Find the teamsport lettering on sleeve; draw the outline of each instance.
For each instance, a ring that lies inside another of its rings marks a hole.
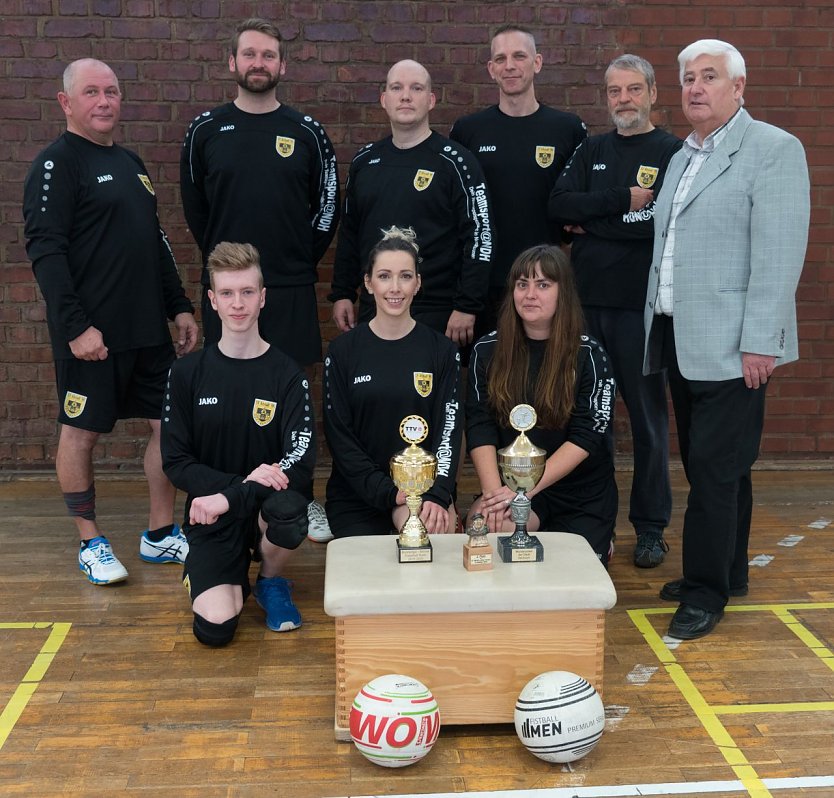
[[[291,438],[294,448],[284,456],[278,465],[282,470],[286,472],[295,464],[301,462],[305,455],[309,449],[312,438],[312,432],[308,429],[292,430]]]
[[[600,366],[597,361],[601,351],[595,341],[587,336],[582,336],[582,342],[581,347],[588,350],[588,363],[593,375],[593,386],[588,398],[588,406],[592,414],[594,432],[603,435],[607,432],[612,416],[616,391],[615,381],[609,368]]]
[[[322,126],[310,116],[304,116],[301,126],[311,134],[317,150],[321,176],[320,185],[319,209],[312,219],[313,228],[322,232],[329,232],[332,228],[336,217],[338,186],[338,177],[335,154],[332,146]]]
[[[459,404],[456,400],[445,404],[445,417],[441,440],[436,452],[437,464],[437,471],[438,475],[446,477],[450,476],[452,458],[453,454],[451,439],[455,428],[457,413]]]
[[[470,259],[487,263],[491,263],[492,253],[492,235],[486,189],[486,184],[482,182],[476,186],[471,185],[471,176],[464,174],[468,169],[458,151],[447,145],[439,155],[450,163],[460,185],[462,191],[466,199],[467,217],[472,220],[474,227],[470,252]]]

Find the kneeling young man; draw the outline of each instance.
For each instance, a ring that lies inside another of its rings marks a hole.
[[[260,337],[257,320],[266,300],[258,252],[251,244],[218,243],[209,258],[210,300],[222,323],[221,340],[177,362],[171,370],[163,413],[162,434],[163,467],[172,483],[187,493],[184,528],[190,547],[185,563],[184,582],[191,595],[195,637],[205,645],[222,646],[232,641],[243,605],[250,592],[248,571],[253,556],[261,561],[259,577],[251,591],[266,614],[266,625],[274,631],[289,631],[301,625],[301,617],[291,599],[291,584],[282,575],[285,564],[307,535],[307,505],[311,499],[315,451],[309,382],[294,361]]]

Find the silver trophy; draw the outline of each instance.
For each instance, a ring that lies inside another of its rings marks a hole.
[[[544,561],[544,549],[538,537],[528,535],[527,528],[531,503],[525,492],[534,487],[542,477],[547,457],[545,450],[534,445],[524,433],[536,426],[537,416],[533,406],[520,403],[511,410],[509,420],[511,426],[520,433],[511,445],[498,451],[498,464],[502,479],[507,486],[516,491],[516,495],[510,504],[511,517],[515,525],[515,532],[510,536],[501,536],[497,538],[499,556],[503,562]]]

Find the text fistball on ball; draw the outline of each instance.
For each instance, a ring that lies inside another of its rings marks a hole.
[[[420,760],[430,751],[439,734],[440,726],[440,716],[437,702],[429,689],[419,681],[405,675],[389,674],[374,679],[364,686],[355,697],[349,719],[351,737],[359,750],[368,760],[385,767],[404,767]]]
[[[604,730],[605,720],[604,708],[601,698],[591,684],[576,674],[564,671],[551,671],[539,675],[525,685],[519,694],[514,713],[515,728],[520,739],[527,749],[538,758],[552,763],[565,763],[577,760],[589,753],[597,744]]]

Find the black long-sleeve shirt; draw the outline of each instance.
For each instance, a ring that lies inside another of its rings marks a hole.
[[[345,299],[355,301],[362,271],[371,250],[382,237],[382,229],[394,226],[415,228],[419,249],[422,286],[412,305],[413,312],[457,310],[475,315],[482,310],[488,287],[493,246],[489,198],[483,174],[477,160],[460,145],[432,131],[430,137],[413,148],[395,148],[391,136],[362,148],[352,161],[346,186],[344,210],[338,240],[330,301]],[[371,303],[363,291],[362,302]]]
[[[249,515],[257,499],[264,499],[272,490],[253,482],[243,484],[246,476],[259,465],[277,463],[288,477],[290,488],[311,498],[315,450],[313,413],[308,381],[294,361],[272,345],[265,354],[253,359],[236,359],[225,356],[215,344],[176,361],[172,366],[163,408],[161,441],[163,465],[166,474],[174,485],[188,494],[185,518],[193,498],[221,492],[229,499],[231,512],[238,516]]]
[[[418,322],[408,335],[396,341],[378,338],[365,323],[331,341],[325,364],[324,428],[334,464],[327,488],[328,499],[353,497],[381,511],[393,509],[398,491],[390,476],[389,459],[407,446],[399,434],[399,427],[405,417],[412,414],[421,415],[428,423],[428,438],[420,446],[434,453],[438,461],[437,479],[424,497],[448,509],[453,497],[461,444],[461,410],[458,399],[459,355],[450,340]]]
[[[574,150],[587,137],[587,130],[578,116],[542,105],[533,114],[519,117],[508,116],[496,105],[456,120],[449,137],[465,146],[478,160],[485,174],[491,197],[496,245],[490,285],[503,288],[513,262],[520,253],[531,246],[546,243],[558,243],[562,240],[561,227],[548,221],[547,203],[552,187]]]
[[[47,320],[55,359],[71,359],[70,343],[92,325],[101,331],[105,344],[111,353],[159,345],[171,340],[165,316],[172,319],[180,312],[193,312],[192,305],[184,293],[173,255],[159,223],[155,193],[143,162],[136,154],[119,145],[102,146],[67,131],[36,157],[25,179],[23,208],[27,251],[47,307]]]
[[[258,249],[267,287],[283,287],[314,284],[317,280],[316,266],[334,237],[340,213],[339,183],[334,149],[321,123],[285,105],[265,114],[250,114],[229,103],[195,117],[186,135],[180,162],[180,185],[185,216],[205,262],[216,244],[222,241],[250,243]],[[202,282],[208,285],[208,276],[204,268]]]
[[[614,470],[610,426],[614,409],[616,386],[608,356],[595,339],[583,334],[577,361],[575,381],[575,404],[568,423],[563,429],[547,429],[537,426],[525,434],[550,457],[564,442],[572,442],[590,455],[571,472],[546,490],[556,493],[567,492],[584,484],[611,478]],[[509,419],[497,419],[489,404],[488,371],[497,341],[497,333],[493,332],[479,340],[474,346],[469,366],[469,378],[466,408],[466,443],[469,451],[481,446],[494,446],[498,449],[510,445],[519,434],[509,426]],[[529,354],[528,387],[521,401],[535,407],[535,386],[545,353],[546,341],[526,339],[526,349]]]
[[[585,306],[602,306],[642,310],[645,303],[649,269],[651,265],[654,228],[654,200],[638,211],[629,211],[631,201],[630,187],[638,185],[652,189],[656,198],[661,187],[668,163],[682,143],[677,137],[656,128],[648,133],[624,137],[615,131],[592,137],[579,147],[555,184],[548,205],[549,215],[560,224],[580,225],[586,233],[574,235],[571,255],[581,301]]]

